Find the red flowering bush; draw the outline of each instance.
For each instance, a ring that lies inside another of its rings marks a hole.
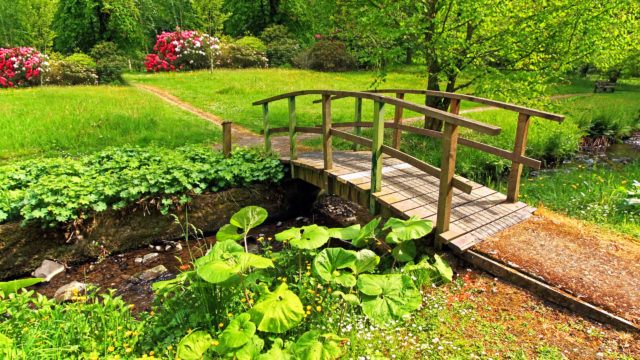
[[[42,54],[33,48],[24,47],[18,48],[0,48],[0,88],[38,85],[43,74],[48,68],[48,57]]]
[[[178,30],[174,32],[164,32],[157,36],[157,40],[154,48],[155,53],[146,55],[145,66],[148,72],[191,70],[208,68],[215,62],[220,52],[220,43],[219,39],[206,34],[195,31],[187,30],[184,31]]]

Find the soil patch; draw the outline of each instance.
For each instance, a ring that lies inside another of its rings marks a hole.
[[[478,245],[473,249],[521,270],[590,303],[601,307],[640,326],[640,244],[627,237],[613,233],[590,224],[553,213],[542,208],[530,219],[498,234]]]

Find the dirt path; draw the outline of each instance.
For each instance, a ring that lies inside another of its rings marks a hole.
[[[218,116],[202,110],[178,98],[167,91],[157,87],[141,84],[134,84],[134,87],[152,94],[166,102],[192,114],[202,119],[213,123],[220,126],[224,120]],[[254,146],[264,144],[264,139],[262,135],[257,134],[246,128],[240,125],[234,124],[232,127],[232,141],[233,145],[242,147],[247,146]],[[271,139],[273,150],[281,154],[289,154],[289,136],[272,136]],[[314,134],[298,134],[298,142],[312,137]],[[303,151],[304,147],[298,147]]]
[[[478,251],[540,279],[573,295],[634,323],[640,326],[640,243],[629,238],[581,221],[573,219],[542,209],[537,212],[531,219],[502,232],[475,247],[474,250]]]

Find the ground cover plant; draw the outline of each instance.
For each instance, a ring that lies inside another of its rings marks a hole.
[[[56,156],[62,154],[77,155],[99,150],[110,146],[131,145],[145,146],[155,144],[170,148],[188,144],[201,144],[218,142],[221,137],[221,130],[213,124],[202,120],[188,113],[164,103],[142,91],[126,87],[44,87],[29,89],[3,91],[0,95],[3,110],[0,114],[0,162],[39,155]]]
[[[173,205],[187,203],[190,196],[206,192],[214,192],[231,187],[244,186],[258,182],[277,182],[284,176],[283,169],[278,159],[255,150],[238,149],[228,158],[204,146],[188,146],[172,150],[154,147],[146,148],[112,148],[78,158],[63,157],[28,160],[0,167],[0,223],[19,219],[25,223],[34,223],[47,227],[72,224],[76,227],[96,213],[110,209],[120,209],[135,203],[156,207],[167,214]]]

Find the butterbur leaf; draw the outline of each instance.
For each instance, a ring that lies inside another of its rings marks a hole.
[[[363,249],[356,253],[356,259],[353,264],[351,268],[356,274],[360,274],[372,271],[377,267],[380,261],[380,257],[376,255],[373,251],[367,249]]]
[[[412,261],[415,257],[417,253],[416,247],[414,241],[411,240],[402,242],[393,249],[392,255],[397,261],[402,263]]]
[[[240,231],[242,230],[236,226],[229,224],[227,224],[220,228],[216,234],[217,241],[230,241],[228,240],[237,241],[243,239],[243,235]]]
[[[449,264],[444,261],[440,256],[436,254],[434,257],[435,261],[433,265],[436,269],[437,270],[441,280],[446,283],[451,282],[453,278],[453,271]]]
[[[333,334],[323,334],[319,331],[309,331],[302,335],[295,343],[292,347],[292,352],[297,359],[304,360],[334,360],[342,357],[344,350],[342,343],[345,339]]]
[[[187,360],[198,360],[202,359],[205,353],[212,345],[212,338],[209,333],[202,331],[194,331],[183,338],[180,342],[177,349],[177,355],[180,359]]]
[[[259,336],[255,335],[246,344],[237,350],[233,354],[233,358],[239,360],[254,360],[259,355],[261,351],[264,347],[264,342]]]
[[[399,320],[404,316],[417,309],[421,304],[422,298],[420,293],[412,281],[408,276],[400,274],[374,275],[363,274],[358,279],[358,290],[364,294],[362,300],[361,306],[364,313],[371,319],[379,324],[386,324],[391,320]]]
[[[287,284],[283,283],[273,292],[266,292],[249,312],[252,320],[260,331],[276,333],[282,333],[298,325],[303,318],[305,313],[301,302],[297,295],[288,289]]]
[[[346,302],[351,305],[359,305],[360,301],[357,295],[353,294],[345,294],[344,292],[340,291],[334,291],[333,293],[332,291],[332,296],[343,299]]]
[[[289,350],[284,348],[284,344],[282,339],[278,338],[273,341],[273,344],[271,348],[267,353],[259,355],[256,360],[287,360],[292,359],[292,355],[289,352]]]
[[[210,283],[218,284],[227,282],[238,276],[234,270],[234,264],[231,264],[226,261],[222,260],[214,260],[216,261],[211,261],[201,266],[198,266],[196,270],[197,274],[204,280]]]
[[[244,252],[244,248],[233,240],[227,240],[223,241],[217,241],[211,250],[205,255],[199,258],[193,263],[196,268],[214,260],[218,260],[222,259],[229,254],[236,253],[240,253]]]
[[[361,228],[360,224],[356,224],[351,226],[343,228],[332,228],[328,229],[329,235],[330,237],[347,241],[351,240],[355,238],[359,235]]]
[[[220,336],[220,348],[235,349],[242,346],[251,340],[256,331],[256,325],[251,321],[251,317],[248,313],[244,313],[233,319]]]
[[[432,225],[431,221],[423,220],[416,217],[412,217],[407,220],[402,220],[395,218],[390,218],[385,224],[383,228],[384,230],[391,229],[391,231],[386,238],[386,242],[392,244],[397,244],[406,241],[419,239],[429,234],[432,230]]]
[[[377,229],[381,220],[380,218],[376,218],[371,221],[363,227],[361,229],[359,233],[356,237],[352,239],[352,245],[361,248],[365,247],[370,244],[374,239],[375,241]]]
[[[328,242],[329,238],[329,234],[327,228],[320,226],[314,224],[300,228],[301,234],[299,238],[295,238],[290,240],[290,244],[294,247],[299,249],[312,250],[316,249],[321,247]]]
[[[275,239],[280,242],[289,241],[293,239],[300,239],[301,235],[301,229],[299,228],[294,227],[289,229],[288,229],[276,234]]]
[[[343,286],[350,287],[355,286],[356,280],[354,276],[348,272],[340,271],[340,270],[353,267],[356,260],[356,253],[353,251],[347,250],[340,248],[328,248],[321,251],[313,260],[313,271],[316,276],[328,283],[335,283]]]
[[[208,282],[216,284],[232,285],[236,283],[240,280],[240,276],[244,275],[252,269],[261,269],[273,267],[273,261],[258,255],[243,252],[223,253],[220,259],[215,259],[215,254],[211,255],[214,260],[201,264],[197,264],[196,271],[201,278]]]
[[[40,283],[45,280],[41,278],[24,278],[26,279],[21,279],[4,282],[0,282],[0,290],[6,295],[17,292],[18,290]]]
[[[232,216],[230,220],[230,224],[235,226],[241,229],[246,233],[251,229],[256,227],[263,223],[268,217],[268,212],[263,208],[256,206],[248,206],[243,208],[237,212]]]

